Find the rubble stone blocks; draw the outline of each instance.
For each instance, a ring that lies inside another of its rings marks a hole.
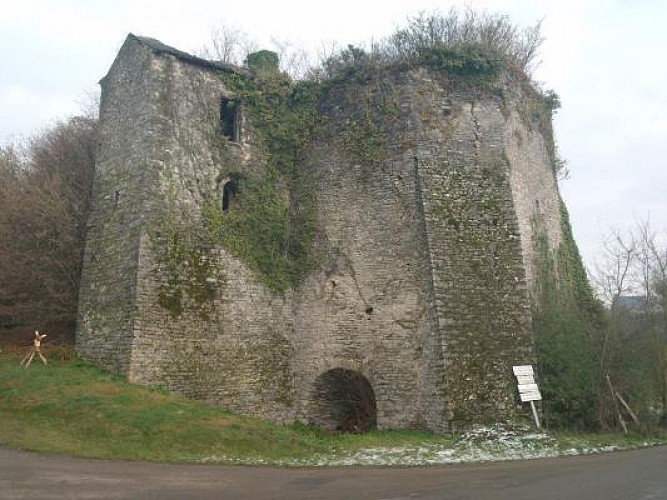
[[[531,326],[531,291],[535,285],[533,233],[539,226],[553,250],[561,241],[560,199],[549,153],[553,140],[534,125],[523,108],[529,96],[526,84],[504,74],[489,92],[437,78],[424,69],[397,69],[386,77],[397,105],[395,114],[382,133],[389,138],[376,165],[364,165],[340,143],[357,108],[349,96],[373,92],[369,82],[339,82],[320,100],[321,124],[305,149],[304,169],[313,180],[318,217],[316,251],[327,257],[296,286],[282,292],[271,291],[246,264],[221,245],[208,253],[216,272],[207,280],[215,293],[206,314],[185,300],[181,311],[170,311],[160,293],[168,279],[156,261],[154,235],[173,209],[174,200],[197,221],[205,201],[220,197],[222,168],[261,176],[266,156],[249,114],[226,104],[235,98],[221,76],[235,69],[191,56],[151,39],[129,35],[102,84],[101,137],[82,278],[76,344],[79,355],[137,383],[163,386],[171,391],[276,421],[326,422],[316,386],[332,370],[360,375],[371,389],[378,428],[423,428],[444,432],[482,422],[506,420],[518,412],[512,365],[535,364]],[[235,137],[221,137],[219,121],[223,101],[235,127]],[[177,278],[182,285],[195,277],[185,274]]]

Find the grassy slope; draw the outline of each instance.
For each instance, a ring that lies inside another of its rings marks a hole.
[[[68,357],[69,348],[50,351],[51,362],[46,368],[36,360],[27,370],[19,366],[20,356],[14,353],[0,354],[0,445],[46,452],[101,458],[165,461],[198,461],[228,463],[302,464],[346,464],[357,463],[418,465],[456,461],[527,458],[565,453],[587,453],[667,442],[667,435],[664,431],[650,437],[638,434],[627,436],[615,434],[579,435],[569,434],[555,435],[556,440],[544,434],[534,440],[510,442],[502,429],[493,437],[474,437],[475,433],[453,437],[442,436],[416,431],[373,432],[361,435],[336,435],[302,425],[282,426],[234,414],[226,410],[165,393],[160,390],[131,385],[122,379],[78,360],[58,362],[59,357]]]
[[[282,426],[251,418],[239,416],[225,410],[162,392],[128,384],[124,380],[78,360],[63,363],[51,362],[46,368],[35,360],[27,370],[19,366],[20,357],[12,354],[0,355],[0,445],[40,451],[101,458],[177,461],[200,460],[210,456],[221,462],[245,461],[275,463],[287,460],[302,460],[312,456],[340,451],[351,452],[360,448],[378,446],[416,446],[428,442],[443,444],[452,439],[423,432],[374,432],[363,435],[334,435],[301,425]]]

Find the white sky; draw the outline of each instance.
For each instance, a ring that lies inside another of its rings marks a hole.
[[[318,49],[322,42],[357,43],[385,36],[419,10],[447,10],[452,6],[466,5],[509,15],[514,22],[525,27],[543,19],[542,32],[546,39],[534,77],[559,94],[563,105],[556,117],[555,126],[560,153],[568,161],[572,178],[560,183],[580,249],[588,265],[598,255],[603,235],[613,228],[625,229],[637,219],[650,218],[653,228],[663,230],[667,225],[667,27],[667,0],[485,0],[461,2],[426,0],[339,0],[331,2],[296,0],[156,0],[69,0],[4,0],[0,15],[0,144],[31,135],[59,119],[78,113],[110,66],[127,33],[149,36],[185,51],[196,51],[209,42],[211,29],[221,22],[244,30],[263,47],[269,47],[271,37]]]

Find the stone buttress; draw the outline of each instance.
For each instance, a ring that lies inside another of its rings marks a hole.
[[[267,151],[247,109],[220,77],[244,71],[199,59],[152,40],[130,34],[102,84],[101,139],[82,280],[76,346],[82,356],[137,383],[163,386],[172,391],[279,422],[300,420],[338,429],[366,420],[380,428],[425,428],[442,432],[480,422],[504,420],[518,414],[512,365],[534,363],[531,323],[531,292],[534,282],[533,232],[539,225],[554,249],[560,243],[560,202],[549,154],[550,139],[529,121],[522,107],[530,91],[505,74],[491,92],[441,79],[422,69],[390,71],[379,81],[333,83],[317,105],[320,124],[305,147],[302,170],[312,180],[317,214],[317,234],[311,249],[318,263],[295,287],[279,292],[270,289],[241,258],[204,238],[206,203],[221,202],[225,211],[234,209],[229,173],[262,181],[266,177]],[[171,248],[187,249],[187,255],[172,253]]]

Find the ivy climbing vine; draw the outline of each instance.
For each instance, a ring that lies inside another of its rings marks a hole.
[[[247,263],[270,289],[281,292],[295,285],[312,268],[314,260],[311,249],[316,227],[317,215],[312,181],[303,167],[304,147],[308,142],[318,121],[317,104],[322,88],[311,82],[293,82],[286,76],[276,71],[267,71],[264,67],[264,71],[247,74],[230,74],[222,76],[225,83],[248,112],[254,133],[262,149],[266,165],[261,176],[246,175],[238,179],[240,196],[235,210],[223,211],[217,202],[209,201],[203,209],[206,233],[211,241],[223,245],[233,254]],[[229,171],[220,174],[229,174],[235,167],[225,166]]]
[[[555,427],[586,428],[596,425],[598,397],[599,365],[598,341],[603,324],[603,312],[601,306],[594,296],[587,279],[586,273],[573,238],[568,215],[561,201],[562,242],[554,253],[551,249],[545,233],[535,223],[533,232],[536,260],[535,264],[537,283],[533,305],[533,324],[537,354],[540,368],[540,384],[543,392],[545,417],[548,423]]]

